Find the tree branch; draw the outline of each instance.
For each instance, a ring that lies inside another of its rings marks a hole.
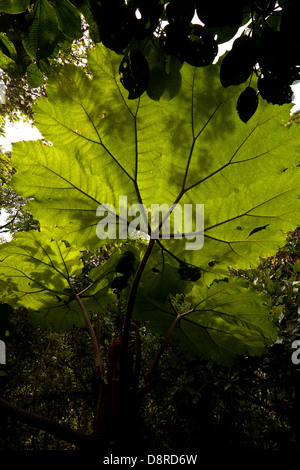
[[[127,396],[129,389],[129,358],[128,349],[131,325],[132,323],[132,318],[136,297],[140,281],[144,270],[150,255],[156,239],[150,239],[147,248],[136,272],[131,288],[128,299],[122,334],[120,357],[120,393],[119,397],[120,401],[120,409],[124,412],[127,406]]]
[[[170,304],[175,314],[175,318],[165,336],[156,354],[150,367],[148,372],[145,377],[144,382],[138,393],[140,398],[142,398],[148,392],[151,387],[153,380],[155,374],[157,370],[159,362],[167,346],[171,336],[174,330],[180,319],[192,312],[194,308],[188,311],[183,313],[179,313],[173,303],[171,299],[169,299]]]

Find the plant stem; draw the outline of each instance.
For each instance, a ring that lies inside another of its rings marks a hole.
[[[133,312],[135,302],[138,288],[145,267],[150,255],[156,239],[150,239],[146,250],[137,270],[132,284],[128,299],[127,306],[123,328],[121,344],[120,363],[120,375],[121,395],[125,393],[125,390],[128,385],[128,348],[130,331]]]

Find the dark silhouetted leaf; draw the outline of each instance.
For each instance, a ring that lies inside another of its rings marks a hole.
[[[287,81],[282,78],[275,77],[271,75],[264,76],[260,76],[257,83],[258,89],[263,99],[270,103],[275,104],[281,105],[291,103],[293,99],[293,91],[290,85]]]
[[[183,62],[184,61],[193,66],[204,66],[212,64],[218,52],[218,46],[216,41],[207,29],[202,26],[192,24],[186,27],[176,23],[171,23],[165,27],[160,37],[160,43],[163,50],[169,55],[174,55]]]
[[[184,28],[180,25],[173,23],[166,25],[161,34],[159,39],[160,45],[163,51],[168,55],[172,55],[176,57],[181,58],[181,50],[185,37],[185,33]]]
[[[133,32],[132,27],[133,19],[131,14],[125,3],[123,1],[115,0],[105,0],[101,2],[91,2],[91,10],[95,21],[97,25],[102,43],[107,47],[112,50],[119,53],[123,52],[126,47],[127,47],[133,36]]]
[[[241,120],[246,123],[253,115],[255,112],[258,106],[258,95],[256,91],[252,88],[251,87],[247,87],[240,95],[237,102],[237,111]]]
[[[218,44],[221,44],[230,41],[236,34],[238,32],[239,26],[231,27],[230,26],[216,27],[206,26],[207,31],[209,31],[214,38],[216,35],[216,40]]]
[[[299,71],[297,67],[300,56],[298,50],[294,47],[289,38],[285,37],[280,31],[275,31],[271,29],[264,29],[256,42],[257,46],[258,59],[261,71],[263,75],[271,75],[291,83],[298,77]]]
[[[299,36],[299,25],[300,5],[299,1],[291,1],[285,2],[282,8],[281,20],[280,25],[280,30],[290,41],[291,47],[293,47],[293,42],[296,41],[298,42]],[[300,48],[294,47],[295,50]]]
[[[142,95],[146,89],[149,81],[149,68],[148,63],[142,52],[138,51],[131,51],[126,55],[125,55],[121,63],[119,68],[119,72],[121,77],[120,80],[125,89],[129,91],[128,99],[135,99]]]
[[[234,41],[232,48],[222,61],[220,75],[220,79],[223,86],[227,87],[231,85],[238,85],[245,82],[250,75],[256,62],[256,56],[254,42],[249,36],[242,36]]]
[[[206,66],[212,64],[218,52],[218,46],[215,40],[207,30],[203,27],[199,25],[191,25],[188,29],[185,37],[181,47],[181,59],[193,66]]]
[[[0,12],[4,12],[10,14],[18,14],[24,12],[28,7],[30,3],[30,0],[1,0],[0,5]]]
[[[267,224],[261,227],[258,227],[254,229],[250,232],[249,237],[255,233],[256,233],[262,230],[264,230],[271,224]]]

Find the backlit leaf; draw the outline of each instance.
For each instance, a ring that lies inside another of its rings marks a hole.
[[[128,239],[127,230],[135,215],[126,217],[128,209],[134,204],[143,204],[149,224],[153,230],[157,204],[184,211],[199,204],[204,204],[204,229],[200,224],[194,234],[195,224],[190,228],[171,225],[170,237],[157,239],[142,279],[139,294],[153,305],[144,304],[145,310],[160,309],[169,296],[191,290],[192,283],[197,281],[198,303],[209,297],[208,287],[214,281],[228,275],[228,266],[240,268],[255,267],[260,257],[274,254],[285,241],[285,234],[300,224],[299,197],[299,139],[297,126],[288,126],[290,106],[270,106],[262,99],[254,116],[245,125],[235,113],[237,98],[244,87],[224,89],[219,83],[220,68],[216,65],[200,68],[184,64],[181,69],[182,82],[180,90],[173,99],[152,101],[145,93],[137,99],[128,99],[119,77],[120,56],[100,45],[90,51],[89,66],[93,79],[88,78],[78,67],[65,66],[58,78],[48,79],[47,96],[39,99],[35,112],[35,123],[50,146],[41,141],[14,144],[12,163],[17,171],[13,178],[14,190],[30,200],[26,207],[40,223],[51,231],[54,239],[64,239],[79,249],[95,248],[108,241],[98,236],[101,231],[99,209],[102,215],[116,211],[116,225],[111,226],[110,239]],[[230,283],[231,295],[236,291],[241,311],[234,311],[233,327],[223,311],[217,343],[223,352],[220,357],[232,354],[259,353],[272,338],[267,311],[259,307],[257,320],[251,306],[251,327],[239,318],[247,311],[248,300],[243,304],[240,294],[247,291]],[[202,325],[197,329],[186,328],[185,335],[194,344],[198,331],[204,331]],[[222,283],[214,283],[212,288],[216,299],[222,299]],[[171,318],[156,314],[162,332]],[[216,319],[215,314],[209,321],[205,328],[214,328]],[[146,247],[147,226],[141,244],[141,252]],[[199,322],[195,312],[186,318],[194,319],[189,325]],[[243,333],[237,335],[237,325],[241,326]],[[254,305],[262,304],[251,295]],[[195,246],[195,234],[201,239]],[[202,248],[201,238],[204,230],[204,243]]]
[[[50,147],[38,141],[14,144],[13,161],[18,171],[13,180],[14,187],[20,194],[32,198],[27,207],[41,223],[53,227],[69,241],[81,247],[97,246],[101,243],[96,234],[96,226],[100,219],[95,213],[99,204],[111,204],[116,208],[118,217],[119,196],[127,196],[127,206],[142,202],[148,211],[154,203],[171,205],[175,203],[205,204],[205,250],[186,250],[185,240],[161,240],[162,245],[182,259],[205,268],[212,258],[225,268],[230,264],[248,265],[258,257],[274,252],[285,239],[283,233],[297,225],[299,218],[299,202],[298,198],[299,176],[296,128],[284,126],[289,118],[289,107],[269,106],[262,102],[250,124],[245,126],[234,113],[236,94],[219,86],[217,65],[201,69],[185,65],[180,72],[185,75],[181,91],[168,103],[150,100],[145,94],[138,100],[128,100],[118,79],[119,56],[99,46],[91,53],[90,64],[94,78],[91,82],[77,67],[67,66],[58,80],[50,82],[47,89],[49,98],[41,98],[35,112],[36,124],[45,138],[54,144]],[[268,230],[260,232],[260,239],[246,239],[252,229],[268,224]]]

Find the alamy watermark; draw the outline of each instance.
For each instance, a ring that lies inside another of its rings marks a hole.
[[[203,247],[204,239],[204,204],[185,204],[181,205],[178,203],[171,206],[167,204],[153,204],[147,209],[144,204],[136,203],[128,207],[127,202],[127,196],[119,196],[119,205],[118,212],[112,204],[102,204],[97,207],[96,215],[102,217],[97,225],[96,232],[99,239],[123,239],[149,236],[153,239],[180,239],[184,238],[188,240],[185,244],[186,250],[198,250]]]
[[[0,83],[0,104],[5,104],[6,102],[6,87],[4,83]]]

